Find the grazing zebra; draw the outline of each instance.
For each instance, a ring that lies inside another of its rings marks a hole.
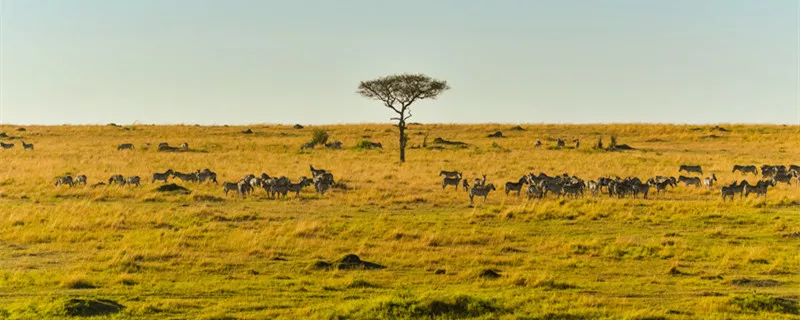
[[[534,144],[534,148],[538,148],[542,146],[542,142],[540,140],[536,140]]]
[[[2,147],[4,149],[10,149],[14,147],[14,144],[12,143],[8,144],[1,142],[0,143],[0,147]]]
[[[701,179],[698,177],[691,177],[681,176],[678,178],[678,182],[683,182],[686,186],[693,185],[697,187],[699,187],[701,183]]]
[[[67,185],[71,188],[72,186],[73,188],[74,182],[72,177],[68,175],[69,176],[64,176],[56,179],[55,186],[57,187],[60,185]]]
[[[467,179],[463,179],[462,184],[463,190],[467,192],[469,191],[469,187],[470,187]]]
[[[455,177],[447,176],[444,177],[442,181],[442,187],[443,191],[447,188],[445,187],[451,185],[455,187],[455,191],[458,191],[459,185],[462,179],[462,176],[459,172]]]
[[[208,180],[213,182],[218,185],[217,178],[217,177],[216,173],[207,168],[202,171],[197,171],[196,175],[198,182],[202,183]]]
[[[564,140],[559,138],[558,140],[557,138],[557,148],[562,148],[566,146],[566,144]]]
[[[579,183],[572,183],[574,184],[570,184],[562,186],[561,189],[562,193],[566,196],[572,196],[575,198],[580,197],[578,196],[583,196],[583,188],[581,184]]]
[[[703,185],[710,189],[713,187],[714,182],[718,181],[717,180],[716,176],[712,172],[712,176],[711,177],[707,177],[703,179]]]
[[[24,150],[34,150],[34,145],[32,144],[27,144],[23,141],[21,141],[21,142],[23,146]]]
[[[562,193],[563,189],[563,184],[553,181],[545,181],[542,183],[543,195],[546,197],[548,193],[552,193],[556,195],[556,197],[560,197]]]
[[[141,186],[140,185],[140,177],[138,176],[131,176],[133,177],[128,177],[125,179],[125,183],[129,185],[134,185],[137,187]]]
[[[315,145],[316,144],[312,142],[308,142],[301,145],[300,149],[302,150],[309,149],[314,149]]]
[[[130,143],[123,143],[125,144],[120,144],[117,148],[118,152],[120,150],[125,150],[134,149],[134,145]]]
[[[180,145],[181,150],[182,149],[185,150],[189,150],[189,146],[187,142],[185,142]]]
[[[754,165],[734,165],[733,168],[732,173],[734,173],[738,171],[744,174],[751,173],[755,174],[753,175],[758,175],[758,168]]]
[[[232,182],[224,182],[223,185],[223,189],[227,197],[229,191],[234,191],[238,193],[239,188],[238,187],[238,183]]]
[[[688,173],[697,173],[702,175],[703,174],[702,169],[700,165],[681,165],[678,172],[685,171]]]
[[[86,175],[78,175],[74,180],[74,184],[81,184],[86,185],[88,179]]]
[[[113,175],[109,178],[108,183],[110,185],[114,183],[116,183],[121,186],[124,186],[125,182],[125,178],[121,175],[117,174],[118,175]]]
[[[162,173],[153,173],[151,183],[155,183],[155,181],[163,181],[164,183],[168,182],[168,180],[172,175],[175,172],[171,169],[168,169],[166,172]]]
[[[490,192],[497,189],[495,187],[492,183],[487,184],[487,185],[479,187],[474,187],[470,190],[469,195],[471,204],[474,204],[473,198],[476,196],[481,196],[485,199],[482,201],[486,202],[487,197]]]
[[[722,198],[723,203],[727,197],[729,197],[732,202],[734,199],[735,194],[741,191],[737,190],[737,186],[723,186],[720,191]]]
[[[300,198],[300,193],[303,188],[309,185],[312,181],[306,177],[304,175],[302,178],[301,176],[299,182],[295,184],[291,183],[287,186],[288,191],[290,192],[294,192],[296,193],[296,197]]]
[[[514,191],[518,192],[517,193],[518,198],[524,185],[528,183],[528,181],[527,176],[524,176],[517,181],[519,182],[506,182],[505,187],[505,192],[508,197],[509,192]]]
[[[654,179],[650,179],[648,182],[651,186],[655,187],[656,192],[657,196],[660,193],[665,193],[667,189],[668,186],[673,186],[674,188],[674,183],[670,180],[665,180],[659,181]]]
[[[198,180],[198,175],[195,173],[183,173],[175,171],[171,174],[173,178],[177,178],[185,182],[197,182]]]

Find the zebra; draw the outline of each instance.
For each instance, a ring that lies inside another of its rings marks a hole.
[[[463,189],[466,193],[467,192],[469,191],[469,187],[470,187],[467,179],[463,179],[462,184]]]
[[[638,182],[638,183],[634,182],[631,186],[633,193],[634,198],[637,198],[639,193],[643,194],[643,198],[646,199],[648,195],[650,187],[650,184]]]
[[[722,198],[723,203],[724,202],[727,196],[728,198],[729,196],[731,201],[734,201],[734,197],[737,192],[739,192],[736,188],[736,186],[723,186],[720,191]]]
[[[181,150],[182,149],[185,150],[189,150],[189,146],[187,142],[185,142],[180,145]]]
[[[244,180],[240,180],[237,184],[237,191],[242,198],[245,198],[248,194],[252,192],[252,187],[249,182]]]
[[[570,195],[576,198],[579,196],[583,196],[583,189],[581,184],[579,183],[573,183],[575,184],[570,184],[562,186],[561,190],[564,195],[566,196],[570,196]]]
[[[473,188],[480,188],[484,186],[486,182],[486,176],[485,173],[482,177],[482,179],[478,178],[475,178],[473,182]]]
[[[86,185],[87,183],[87,176],[85,175],[78,175],[74,180],[74,184],[81,184]]]
[[[323,174],[327,172],[325,169],[315,169],[310,163],[309,166],[313,179],[319,175]]]
[[[573,139],[573,141],[575,144],[575,149],[578,149],[580,145],[580,139]]]
[[[485,202],[489,193],[494,190],[496,190],[495,186],[491,183],[489,183],[484,186],[478,187],[474,187],[470,190],[469,195],[471,204],[474,204],[473,198],[476,196],[481,196],[485,199],[483,201]]]
[[[564,140],[559,138],[558,140],[557,138],[557,146],[555,147],[559,148],[562,148],[566,146],[566,144]]]
[[[195,173],[183,173],[175,171],[171,174],[173,178],[177,178],[185,182],[197,182],[198,180],[198,175]]]
[[[543,198],[544,193],[542,188],[534,184],[530,184],[527,189],[526,191],[527,199],[529,200],[535,197],[539,199]]]
[[[540,140],[536,140],[534,143],[534,148],[540,148],[542,146],[542,142]]]
[[[697,187],[699,187],[701,183],[701,179],[698,177],[691,177],[681,176],[678,178],[678,182],[683,182],[686,186],[693,185]]]
[[[648,182],[651,186],[655,187],[656,192],[657,196],[660,193],[665,193],[667,189],[668,186],[673,186],[674,188],[674,183],[670,180],[664,180],[660,181],[651,178]]]
[[[331,173],[325,172],[313,178],[313,181],[315,189],[320,195],[324,194],[335,183],[333,175]]]
[[[702,175],[703,174],[702,169],[700,165],[681,165],[678,172],[685,171],[688,173],[697,173]]]
[[[441,170],[439,176],[452,177],[460,176],[461,174],[460,172],[456,171],[449,171]]]
[[[752,193],[756,194],[756,198],[759,196],[763,196],[766,201],[766,196],[768,189],[771,185],[774,188],[775,184],[774,180],[761,180],[754,186],[747,186],[745,189],[745,197],[748,197]]]
[[[447,175],[443,178],[442,182],[442,186],[443,192],[446,188],[446,186],[451,185],[455,187],[455,191],[458,191],[459,184],[462,180],[462,176],[459,172],[455,177],[447,176]]]
[[[34,145],[32,144],[27,144],[23,141],[21,141],[23,146],[24,150],[34,150]]]
[[[130,150],[134,149],[134,145],[130,143],[122,143],[124,144],[120,144],[117,148],[118,152],[120,150]]]
[[[125,179],[125,183],[129,185],[134,185],[137,187],[141,186],[140,185],[140,177],[138,176],[131,176],[133,177],[128,177]]]
[[[172,176],[174,172],[172,169],[168,169],[166,172],[162,173],[153,173],[152,175],[152,179],[151,183],[155,183],[155,181],[163,181],[164,183],[168,182],[168,179]]]
[[[309,149],[314,149],[315,145],[315,143],[313,142],[309,142],[301,145],[300,149],[302,150]]]
[[[121,175],[117,174],[115,175],[113,175],[109,178],[108,183],[110,185],[114,183],[116,183],[120,185],[120,186],[124,186],[125,182],[125,178]]]
[[[716,176],[712,172],[712,176],[711,177],[707,177],[703,179],[703,185],[710,189],[713,187],[714,182],[718,181],[717,180]]]
[[[223,189],[227,197],[229,191],[234,191],[238,192],[238,183],[232,182],[224,182],[223,185]]]
[[[554,194],[557,196],[555,197],[560,197],[562,193],[563,189],[563,184],[553,181],[545,181],[542,183],[543,195],[546,197],[549,192]]]
[[[340,141],[336,141],[334,142],[330,142],[325,144],[325,148],[332,149],[342,149],[342,142]]]
[[[732,173],[734,173],[738,171],[744,174],[751,173],[755,174],[753,175],[758,175],[758,168],[754,165],[734,165],[733,168]]]
[[[14,144],[12,143],[7,144],[2,142],[0,142],[0,147],[2,147],[4,149],[10,149],[14,147]]]
[[[158,144],[158,148],[159,150],[166,149],[170,147],[168,143],[166,142],[162,142]]]
[[[66,176],[60,177],[56,179],[55,186],[57,187],[60,185],[68,185],[71,189],[74,185],[74,182],[72,177],[68,175]]]
[[[796,171],[791,171],[789,172],[780,172],[775,174],[771,179],[772,181],[773,179],[776,184],[779,183],[785,183],[789,185],[791,185],[791,180],[797,177],[797,175]]]
[[[202,171],[197,171],[195,175],[196,175],[197,181],[201,183],[205,182],[207,180],[214,182],[216,184],[218,184],[217,180],[217,176],[216,173],[207,168]]]
[[[300,179],[298,183],[294,184],[290,183],[287,187],[288,191],[296,193],[296,197],[300,198],[300,193],[303,188],[307,186],[311,183],[311,180],[304,176],[299,178]]]
[[[505,185],[505,192],[507,196],[512,191],[516,191],[517,193],[518,198],[524,185],[528,183],[528,181],[527,176],[524,176],[517,181],[519,182],[506,182]]]
[[[600,189],[600,187],[599,183],[593,180],[589,180],[587,183],[587,187],[590,191],[591,192],[593,197],[595,197]]]

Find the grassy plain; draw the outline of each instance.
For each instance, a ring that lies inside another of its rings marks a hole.
[[[722,125],[728,132],[705,126],[649,125],[522,125],[523,131],[512,131],[510,125],[411,125],[409,145],[421,145],[427,133],[429,147],[435,137],[468,142],[469,147],[441,150],[409,149],[406,164],[398,163],[396,128],[389,125],[312,126],[301,129],[278,125],[239,127],[159,126],[32,126],[18,132],[15,126],[0,126],[18,146],[0,153],[0,319],[51,319],[100,311],[77,308],[78,300],[106,300],[106,305],[120,304],[125,308],[104,317],[116,319],[274,319],[478,318],[489,319],[800,319],[800,211],[800,187],[783,185],[770,192],[766,201],[752,199],[721,203],[717,190],[681,186],[652,200],[595,198],[530,200],[497,192],[472,208],[464,191],[441,191],[438,170],[461,170],[469,179],[485,173],[498,187],[529,172],[565,173],[591,179],[604,175],[633,176],[676,175],[679,164],[699,164],[725,184],[745,176],[731,173],[732,164],[800,164],[800,126]],[[211,167],[222,181],[234,181],[248,173],[290,176],[309,175],[308,164],[331,170],[348,189],[336,189],[320,198],[308,188],[299,199],[268,200],[262,191],[247,199],[226,198],[220,186],[184,184],[192,193],[160,193],[150,181],[150,174],[171,168],[182,172]],[[54,188],[54,177],[65,174],[87,174],[90,186],[115,174],[143,176],[142,188],[98,187]],[[318,127],[329,131],[331,139],[344,141],[345,150],[298,151]],[[322,267],[350,253],[387,267],[379,270],[341,270]],[[637,151],[603,152],[590,148],[601,135],[607,145],[611,134]],[[165,153],[141,148],[148,142],[188,143],[193,152]],[[553,138],[582,138],[580,149],[548,150]],[[364,137],[384,143],[384,151],[351,149]],[[136,151],[116,151],[117,144],[135,143]],[[19,138],[36,145],[34,151],[22,150]],[[508,137],[492,140],[485,136],[499,130]],[[498,278],[481,277],[489,268],[500,274]],[[546,144],[541,149],[531,147],[537,138]],[[240,133],[249,127],[254,134]]]

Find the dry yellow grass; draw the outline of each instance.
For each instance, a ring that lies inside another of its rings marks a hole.
[[[716,189],[679,187],[654,200],[591,198],[530,201],[498,191],[472,208],[464,191],[441,191],[439,170],[460,170],[470,179],[484,174],[498,186],[529,172],[567,173],[589,179],[605,175],[632,176],[676,175],[679,164],[698,164],[725,184],[744,176],[730,172],[733,164],[787,164],[800,162],[800,126],[721,125],[730,133],[704,126],[652,125],[523,125],[524,131],[512,131],[510,125],[487,124],[481,125],[411,125],[409,145],[421,145],[426,134],[429,146],[436,137],[467,142],[469,147],[440,150],[409,149],[406,163],[398,163],[396,129],[389,125],[314,126],[301,129],[278,125],[239,127],[159,126],[29,126],[24,132],[0,125],[0,131],[35,144],[35,151],[24,151],[16,138],[16,148],[0,152],[0,318],[62,318],[71,313],[70,299],[110,299],[127,307],[112,318],[379,318],[454,317],[547,319],[642,318],[692,319],[697,318],[773,319],[797,318],[797,302],[800,187],[783,185],[770,191],[767,201],[751,199],[722,203]],[[182,172],[211,167],[222,181],[234,181],[249,173],[308,177],[308,164],[331,170],[348,188],[317,197],[309,187],[299,199],[268,200],[261,191],[249,199],[225,198],[220,186],[185,184],[191,194],[159,194],[149,175],[171,168]],[[117,174],[142,176],[142,188],[99,187],[54,188],[53,181],[59,174],[88,175],[90,185]],[[387,269],[356,271],[315,269],[317,261],[333,262],[350,252]],[[298,150],[318,127],[328,131],[332,139],[344,141],[345,150]],[[591,149],[600,135],[606,145],[611,135],[638,150],[621,152],[602,152]],[[165,153],[154,150],[159,142],[188,143],[193,152]],[[581,139],[581,149],[548,150],[556,138]],[[352,150],[363,139],[382,142],[385,150]],[[497,280],[479,277],[486,268],[499,271]],[[119,143],[134,143],[135,151],[116,151]],[[486,135],[501,130],[508,138],[490,139]],[[537,138],[546,144],[538,150],[531,147]]]

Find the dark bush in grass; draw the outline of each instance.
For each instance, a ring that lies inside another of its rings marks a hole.
[[[760,294],[750,294],[748,295],[731,298],[728,304],[741,308],[742,310],[760,312],[760,311],[775,312],[787,314],[799,314],[797,302],[788,299],[778,298]]]
[[[312,138],[311,143],[315,145],[323,145],[327,142],[329,138],[329,134],[325,130],[321,129],[315,129],[312,135]]]

